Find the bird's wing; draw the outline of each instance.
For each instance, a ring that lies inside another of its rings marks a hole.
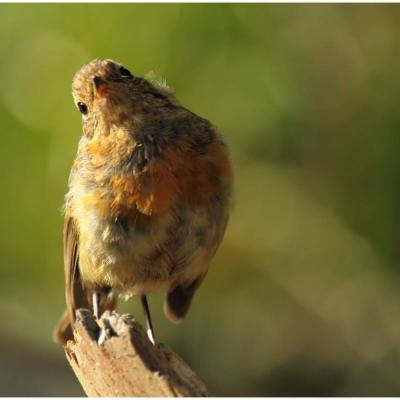
[[[164,303],[164,312],[167,317],[173,322],[178,323],[184,318],[187,313],[189,309],[194,295],[197,289],[200,285],[206,274],[204,274],[187,285],[182,284],[178,284],[169,289],[166,296]]]
[[[75,320],[75,310],[80,307],[87,308],[91,307],[88,294],[85,290],[80,278],[79,265],[79,255],[78,250],[79,244],[79,240],[75,222],[67,209],[64,224],[64,230],[63,234],[64,244],[64,266],[65,286],[66,310],[60,319],[53,333],[53,339],[59,343],[65,345],[67,341],[73,339],[72,325]]]
[[[92,310],[93,305],[91,295],[91,290],[84,285],[80,277],[79,264],[79,237],[75,221],[67,210],[64,226],[64,267],[66,304],[67,308],[57,325],[53,333],[53,337],[56,342],[65,345],[67,341],[73,339],[72,325],[75,321],[75,313],[77,309],[84,308]],[[111,310],[115,309],[116,303],[115,298],[99,293],[99,307],[100,315],[106,310]]]
[[[91,308],[91,303],[88,292],[85,289],[80,277],[79,266],[79,238],[76,225],[74,220],[67,210],[64,226],[64,264],[65,290],[66,302],[69,319],[71,323],[75,321],[75,311],[79,308]]]

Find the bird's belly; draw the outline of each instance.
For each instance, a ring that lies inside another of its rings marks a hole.
[[[133,224],[127,224],[100,217],[96,209],[91,210],[86,209],[85,216],[80,216],[79,220],[80,245],[79,250],[81,275],[83,280],[88,283],[103,286],[111,287],[114,292],[128,297],[132,295],[146,293],[162,289],[177,281],[189,281],[198,277],[208,266],[210,252],[216,233],[216,226],[210,220],[208,212],[202,209],[195,211],[179,207],[158,219],[145,229],[137,227]]]

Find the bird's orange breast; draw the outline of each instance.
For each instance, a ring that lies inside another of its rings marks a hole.
[[[214,140],[199,152],[196,147],[183,144],[179,146],[167,146],[160,155],[151,159],[141,171],[137,172],[131,170],[127,172],[117,172],[110,177],[102,168],[97,168],[95,175],[99,188],[90,192],[86,199],[88,206],[97,207],[101,215],[116,214],[122,214],[130,220],[146,224],[164,215],[171,209],[176,202],[182,202],[194,209],[211,202],[214,195],[221,190],[221,184],[229,182],[232,178],[232,173],[225,145],[220,140]],[[112,140],[104,140],[100,143],[92,143],[89,148],[93,162],[98,166],[105,166],[109,164],[116,166],[134,149],[134,144],[127,141],[116,148]],[[105,196],[103,188],[105,184],[110,190],[111,196]]]

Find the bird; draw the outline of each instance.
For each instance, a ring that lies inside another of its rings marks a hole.
[[[148,337],[155,344],[155,336],[146,295],[156,291],[165,292],[164,313],[173,322],[180,322],[188,312],[194,295],[207,274],[210,264],[223,238],[231,211],[233,192],[233,170],[227,145],[222,136],[210,122],[190,111],[179,103],[173,91],[166,85],[133,74],[121,64],[110,59],[97,58],[82,67],[73,77],[72,92],[74,102],[82,117],[82,134],[68,180],[68,189],[64,204],[64,266],[66,309],[53,333],[54,341],[64,345],[73,337],[72,329],[77,308],[91,308],[97,320],[105,310],[114,310],[119,298],[141,297]]]

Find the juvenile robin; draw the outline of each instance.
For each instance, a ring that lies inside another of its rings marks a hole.
[[[83,132],[69,178],[69,188],[65,202],[64,247],[64,263],[67,309],[55,330],[55,339],[62,344],[72,338],[71,325],[74,321],[76,308],[92,308],[97,319],[105,309],[114,309],[117,297],[141,296],[149,338],[154,344],[154,335],[146,295],[157,290],[166,290],[164,312],[171,321],[178,322],[186,315],[196,291],[206,275],[210,262],[222,240],[229,216],[233,177],[226,144],[211,123],[181,106],[168,88],[153,84],[143,78],[132,75],[124,66],[111,60],[95,59],[77,72],[73,80],[72,92],[75,103],[82,116]]]

